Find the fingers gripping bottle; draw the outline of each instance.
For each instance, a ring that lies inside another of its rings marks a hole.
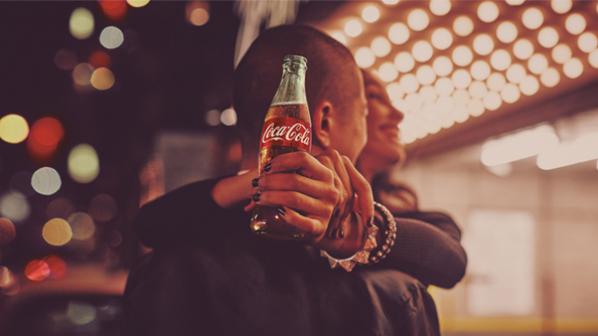
[[[311,151],[311,121],[305,91],[305,76],[307,68],[307,61],[305,57],[297,55],[286,55],[283,60],[283,69],[281,81],[267,112],[261,134],[259,146],[259,168],[260,174],[264,173],[264,168],[269,161],[281,154],[298,151]],[[250,228],[254,233],[276,239],[290,239],[297,238],[297,232],[290,231],[287,225],[284,225],[284,209],[260,205],[254,208],[250,222]]]

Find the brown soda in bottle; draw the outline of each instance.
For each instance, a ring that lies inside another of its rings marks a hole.
[[[259,172],[263,174],[263,168],[271,160],[281,154],[298,151],[311,151],[311,121],[305,93],[305,76],[307,68],[307,61],[305,57],[297,55],[286,55],[283,60],[283,71],[281,81],[266,115],[260,139],[259,150]],[[284,224],[284,218],[280,215],[278,207],[256,206],[251,214],[250,228],[254,233],[276,239],[292,239],[297,232],[290,231]]]

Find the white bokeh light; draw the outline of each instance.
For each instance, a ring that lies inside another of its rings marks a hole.
[[[521,39],[516,42],[515,43],[513,47],[513,53],[515,57],[521,60],[525,60],[532,56],[534,51],[534,47],[532,43],[527,39]]]
[[[43,167],[36,170],[33,174],[31,178],[31,185],[34,190],[38,193],[42,195],[49,196],[54,194],[60,190],[62,183],[59,173],[54,169],[50,167]]]
[[[456,18],[453,23],[453,30],[455,34],[462,37],[466,37],[472,33],[474,28],[474,24],[472,20],[468,17],[464,15],[463,15]]]
[[[452,72],[453,68],[453,64],[449,58],[445,56],[439,56],[434,60],[433,64],[433,68],[436,74],[441,77],[446,76],[447,76]]]
[[[480,60],[476,60],[472,65],[470,69],[472,77],[476,80],[480,81],[483,80],[487,79],[491,72],[491,71],[490,67],[486,61]]]
[[[115,49],[122,45],[124,41],[124,35],[122,31],[118,28],[114,26],[109,26],[104,28],[99,36],[99,40],[102,46],[103,46],[107,49]]]
[[[538,75],[540,74],[546,70],[548,66],[548,61],[546,58],[543,54],[534,54],[528,61],[528,67],[531,73]]]
[[[379,36],[372,40],[371,47],[372,50],[375,55],[379,57],[383,57],[389,54],[391,50],[391,46],[389,41],[385,37]]]
[[[372,66],[375,62],[375,56],[371,49],[366,47],[360,47],[355,53],[355,58],[357,65],[361,67],[362,68],[367,68]]]
[[[511,56],[506,50],[502,49],[497,49],[499,50],[494,51],[491,56],[490,63],[494,69],[501,71],[506,70],[511,64],[511,60],[512,62]]]
[[[423,10],[418,8],[411,11],[408,15],[407,19],[407,23],[410,28],[415,31],[422,31],[428,27],[430,21],[427,13]]]
[[[552,27],[544,27],[539,31],[538,36],[538,41],[540,45],[546,48],[551,48],[555,46],[558,42],[559,40],[559,35],[556,29]]]
[[[432,33],[431,40],[432,44],[435,48],[440,50],[444,50],[448,49],[451,45],[453,41],[453,37],[449,30],[445,28],[438,28]]]
[[[586,53],[589,53],[596,49],[598,45],[598,40],[595,34],[590,32],[585,32],[578,37],[577,43],[580,50]]]
[[[570,34],[577,35],[581,34],[585,29],[587,24],[585,19],[584,16],[578,13],[573,13],[568,16],[565,22],[565,27],[566,29]]]
[[[486,23],[490,23],[496,20],[499,14],[499,9],[497,5],[492,1],[485,1],[481,3],[480,3],[477,9],[477,15],[480,20]]]
[[[561,43],[553,48],[551,54],[554,61],[559,64],[563,64],[570,60],[572,56],[572,53],[571,49],[567,44]]]
[[[429,42],[425,41],[418,41],[413,45],[412,50],[413,57],[416,61],[421,62],[426,62],[432,58],[433,54],[433,49]]]
[[[502,42],[503,43],[510,43],[514,41],[517,37],[518,35],[518,31],[517,26],[513,23],[509,21],[505,21],[500,24],[497,28],[496,33],[498,40]]]
[[[527,76],[525,67],[520,64],[512,64],[508,69],[506,73],[506,77],[508,81],[512,83],[518,84],[525,78],[526,74]]]
[[[389,29],[388,34],[389,40],[393,43],[397,45],[401,45],[405,43],[409,40],[410,34],[409,28],[406,25],[402,23],[394,23]]]
[[[574,79],[580,76],[583,72],[583,65],[581,61],[576,58],[572,58],[564,64],[563,69],[564,74],[569,78]]]
[[[473,48],[477,54],[484,56],[488,55],[493,51],[494,47],[494,42],[491,36],[487,34],[480,34],[474,38],[473,44]]]
[[[554,68],[547,68],[542,74],[540,78],[541,83],[545,86],[550,88],[555,86],[559,83],[560,79],[560,75],[558,71]]]
[[[539,89],[539,83],[537,79],[532,75],[527,75],[521,82],[519,85],[520,92],[527,96],[529,96],[534,95]]]
[[[397,54],[394,60],[394,64],[397,69],[398,70],[403,73],[406,73],[410,71],[414,68],[415,62],[415,61],[410,53],[404,51]]]
[[[398,72],[394,65],[390,62],[386,62],[382,64],[379,66],[377,73],[380,79],[386,82],[390,82],[394,80],[398,77]]]
[[[473,54],[470,48],[469,47],[464,45],[460,45],[455,48],[452,53],[452,59],[454,64],[461,66],[466,66],[470,64],[472,62],[473,58]]]
[[[544,20],[544,16],[541,10],[537,8],[533,7],[527,9],[523,12],[522,19],[523,25],[527,28],[531,30],[534,30],[538,28],[543,24]]]

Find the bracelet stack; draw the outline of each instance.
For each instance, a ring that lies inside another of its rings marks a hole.
[[[371,251],[369,258],[369,262],[373,264],[377,263],[386,258],[395,243],[397,234],[397,225],[393,215],[386,207],[379,203],[374,202],[374,209],[382,215],[382,224],[375,223],[383,233],[381,234],[383,235],[381,241],[375,249]]]

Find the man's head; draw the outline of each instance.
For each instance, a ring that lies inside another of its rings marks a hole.
[[[291,25],[273,28],[265,31],[255,40],[242,59],[235,72],[234,83],[233,103],[238,115],[238,124],[241,131],[244,155],[244,160],[256,161],[259,136],[266,112],[279,84],[282,72],[282,60],[286,54],[295,54],[305,56],[309,62],[306,77],[306,93],[312,121],[314,150],[318,147],[335,149],[354,160],[365,145],[366,137],[366,124],[365,120],[367,109],[361,75],[359,70],[349,50],[341,44],[330,37],[308,26]]]

